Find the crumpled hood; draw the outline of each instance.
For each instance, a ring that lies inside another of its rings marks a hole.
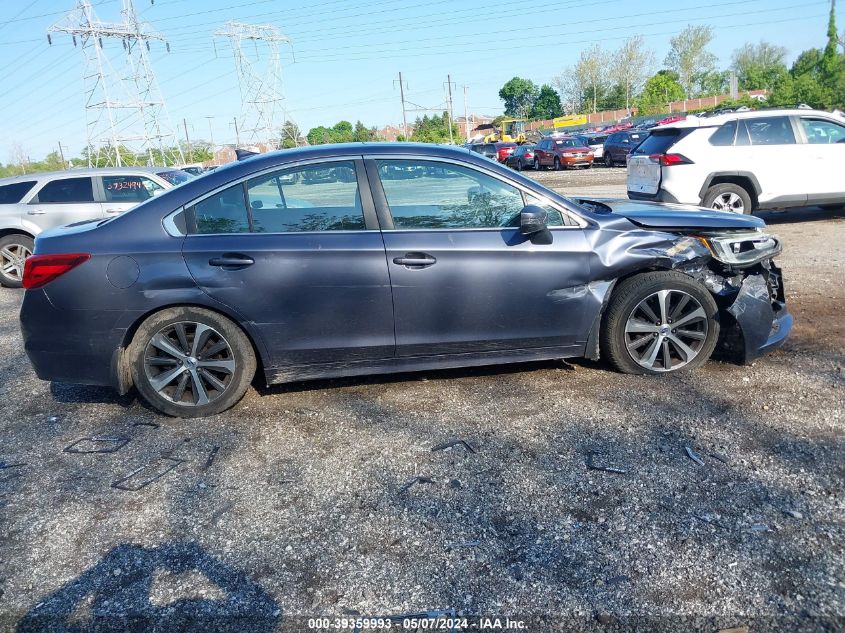
[[[671,204],[623,199],[577,198],[578,203],[585,204],[589,209],[601,212],[603,206],[608,207],[614,215],[623,216],[637,225],[650,228],[665,229],[737,230],[753,230],[765,227],[765,223],[762,219],[749,215],[744,215],[707,209],[690,205]]]

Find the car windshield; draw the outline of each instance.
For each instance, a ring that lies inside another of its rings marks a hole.
[[[158,176],[164,179],[172,185],[177,186],[189,181],[196,177],[196,176],[182,170],[165,170],[165,171],[156,172]]]
[[[564,139],[555,141],[558,147],[580,147],[582,146],[580,141],[573,139]]]

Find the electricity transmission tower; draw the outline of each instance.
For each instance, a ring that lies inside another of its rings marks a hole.
[[[284,103],[280,46],[292,43],[276,26],[268,24],[260,25],[229,21],[213,35],[228,38],[233,51],[238,74],[241,102],[240,134],[247,143],[266,143],[275,148],[278,144],[281,126],[287,118]]]
[[[90,0],[77,0],[77,6],[61,21],[48,29],[48,42],[52,33],[64,33],[72,36],[74,47],[80,46],[84,59],[84,82],[88,161],[90,166],[116,166],[140,164],[157,165],[184,164],[184,157],[174,129],[171,123],[150,62],[151,43],[163,43],[169,52],[169,46],[162,35],[148,31],[137,15],[133,0],[122,0],[122,22],[100,22],[94,13]],[[123,47],[107,51],[106,46],[118,39]]]

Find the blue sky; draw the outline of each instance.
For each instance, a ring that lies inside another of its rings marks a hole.
[[[172,52],[153,45],[152,63],[174,125],[186,118],[191,138],[209,139],[209,123],[216,143],[235,141],[231,119],[241,112],[234,60],[225,42],[211,36],[226,20],[275,24],[292,39],[294,56],[285,48],[283,73],[288,112],[304,131],[318,124],[332,125],[341,118],[377,126],[401,122],[399,92],[394,80],[402,70],[408,100],[425,107],[443,106],[447,73],[452,75],[455,116],[463,115],[463,85],[467,86],[468,111],[495,115],[503,109],[497,94],[502,84],[516,74],[544,84],[577,59],[581,49],[597,41],[610,50],[631,34],[642,34],[661,63],[667,53],[669,38],[689,24],[710,24],[716,33],[711,49],[727,67],[732,51],[746,42],[764,39],[788,48],[790,60],[807,47],[823,46],[829,0],[690,0],[671,3],[652,0],[564,0],[515,3],[508,0],[318,0],[308,3],[279,0],[154,0],[134,0],[143,20],[169,40]],[[47,43],[46,30],[74,7],[76,0],[4,0],[0,5],[0,84],[3,93],[0,114],[0,162],[9,162],[12,145],[19,143],[34,161],[62,142],[71,155],[78,155],[85,142],[82,57],[68,36],[54,34],[52,47]],[[119,21],[121,0],[93,0],[99,20]],[[105,43],[112,54],[119,55],[120,42]],[[845,21],[840,3],[837,18],[841,32]]]

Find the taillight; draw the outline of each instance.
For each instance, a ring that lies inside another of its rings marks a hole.
[[[81,264],[90,259],[91,255],[86,253],[74,253],[72,254],[56,254],[34,255],[26,259],[22,281],[23,287],[27,289],[39,288],[47,284]]]
[[[693,162],[681,154],[675,154],[672,153],[668,154],[653,154],[648,157],[652,162],[656,162],[663,166],[669,166],[687,164],[693,164]]]

